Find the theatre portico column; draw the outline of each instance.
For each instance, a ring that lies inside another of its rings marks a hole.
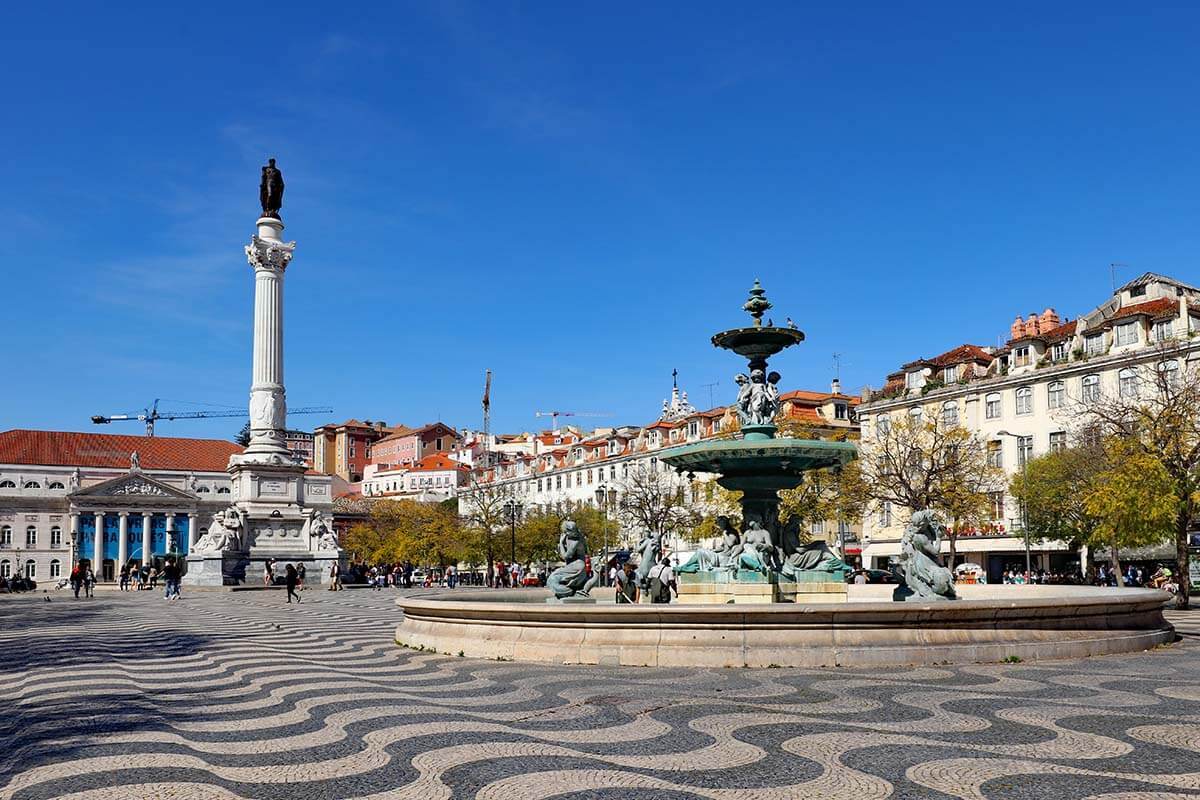
[[[143,564],[148,564],[153,562],[151,531],[151,527],[152,515],[148,512],[143,512],[142,516],[143,520],[142,535]]]
[[[187,533],[188,543],[188,552],[191,553],[197,538],[198,515],[195,513],[188,513],[188,529]]]
[[[121,567],[127,563],[128,557],[127,545],[128,535],[128,512],[120,512],[119,519],[119,536],[117,562],[115,571],[119,574]]]
[[[104,512],[94,512],[95,527],[94,536],[94,547],[91,562],[91,567],[99,579],[101,568],[103,549]]]
[[[177,547],[174,542],[174,534],[175,536],[174,526],[175,516],[173,511],[167,511],[165,519],[165,532],[166,530],[165,552],[170,553],[176,551]]]

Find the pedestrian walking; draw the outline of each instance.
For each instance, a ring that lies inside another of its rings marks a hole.
[[[180,595],[180,588],[181,570],[174,558],[168,558],[165,563],[162,571],[165,587],[165,598],[169,601],[174,601],[179,599]]]
[[[122,564],[119,576],[119,589],[122,591],[129,591],[130,587],[130,572],[129,565],[127,563]]]
[[[79,599],[79,593],[84,581],[84,571],[77,563],[73,568],[70,574],[70,581],[73,591],[75,599]]]
[[[287,603],[290,604],[294,596],[298,604],[300,601],[300,596],[297,594],[296,589],[298,582],[298,573],[295,567],[290,563],[286,565],[285,578],[285,582],[287,589]]]
[[[341,589],[340,564],[336,559],[331,563],[329,572],[330,582],[329,591],[337,591]]]
[[[274,565],[276,560],[269,558],[264,564],[263,582],[265,586],[270,586],[274,584],[275,576]]]
[[[302,563],[297,566],[298,586],[299,591],[304,591],[304,584],[306,576],[306,566]]]
[[[96,580],[94,570],[89,566],[86,570],[84,578],[84,585],[85,597],[89,598],[93,597],[93,591]]]

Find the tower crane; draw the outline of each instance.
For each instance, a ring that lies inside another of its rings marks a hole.
[[[582,412],[562,411],[536,411],[535,417],[544,417],[549,416],[552,420],[552,429],[557,430],[558,426],[557,421],[560,416],[567,417],[571,416],[578,417],[609,417],[614,416],[610,413],[605,412],[601,413]]]
[[[144,423],[147,437],[154,437],[155,423],[159,420],[169,420],[226,417],[249,417],[249,410],[207,411],[158,411],[159,399],[155,399],[152,405],[139,413],[111,415],[94,415],[90,418],[94,424],[108,424],[115,421],[140,421]],[[331,413],[333,409],[329,407],[302,407],[288,410],[289,414]]]

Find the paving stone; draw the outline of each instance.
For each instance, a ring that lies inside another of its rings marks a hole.
[[[194,592],[169,605],[154,593],[102,593],[89,602],[64,595],[0,597],[0,800],[47,798],[326,798],[514,799],[839,798],[1150,798],[1200,796],[1200,612],[1169,614],[1184,636],[1175,645],[1137,654],[1072,661],[934,668],[705,670],[560,666],[474,660],[399,648],[392,639],[399,614],[392,592],[315,592],[289,608],[272,593]]]

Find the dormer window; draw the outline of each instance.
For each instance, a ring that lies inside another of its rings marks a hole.
[[[959,378],[959,373],[960,369],[959,365],[952,365],[943,369],[943,381],[945,384],[949,384],[957,382]],[[840,416],[837,418],[845,418]]]
[[[842,403],[835,403],[834,407],[835,411],[835,419],[842,420],[847,419],[847,412],[848,408],[846,404]]]
[[[688,435],[691,437],[695,437],[699,435],[699,425],[698,421],[693,420],[688,423]]]
[[[1067,341],[1061,341],[1052,345],[1051,350],[1051,357],[1052,361],[1057,362],[1065,360],[1067,357]]]
[[[1103,334],[1097,334],[1085,337],[1085,342],[1084,351],[1087,356],[1101,355],[1104,350],[1104,338]]]
[[[906,387],[910,389],[920,388],[922,381],[922,374],[920,370],[906,373]]]
[[[1031,358],[1030,347],[1026,345],[1014,349],[1013,353],[1014,363],[1015,367],[1028,366],[1031,362]]]
[[[1115,344],[1121,346],[1136,344],[1138,341],[1137,322],[1130,322],[1119,325],[1114,328]]]
[[[1174,338],[1173,324],[1172,320],[1162,320],[1153,324],[1153,338],[1155,342],[1161,342],[1170,340]]]

